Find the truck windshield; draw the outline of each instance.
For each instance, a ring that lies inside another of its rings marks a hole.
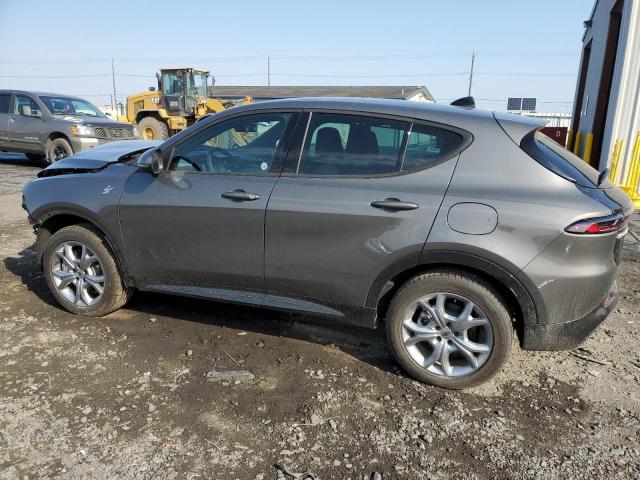
[[[78,99],[63,97],[41,96],[40,98],[52,115],[74,115],[98,117],[105,117],[105,115],[93,105],[87,101]]]

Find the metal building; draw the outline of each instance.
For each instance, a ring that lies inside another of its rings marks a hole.
[[[596,0],[590,18],[586,21],[581,61],[574,103],[573,121],[566,146],[600,171],[610,167],[610,179],[622,187],[633,199],[636,206],[640,208],[639,178],[640,174],[640,0]]]

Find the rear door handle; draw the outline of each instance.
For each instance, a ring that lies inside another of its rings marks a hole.
[[[371,202],[370,205],[375,208],[397,211],[412,210],[416,209],[420,206],[415,203],[402,201],[396,198],[387,198],[383,200]]]
[[[251,193],[238,189],[237,189],[232,191],[223,193],[220,195],[224,198],[236,201],[253,201],[257,200],[261,197],[255,193]]]

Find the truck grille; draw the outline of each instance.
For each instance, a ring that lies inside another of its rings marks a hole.
[[[132,128],[124,128],[116,127],[108,128],[98,127],[94,127],[94,133],[96,138],[105,139],[112,139],[116,140],[125,139],[131,139],[135,138],[135,136]]]

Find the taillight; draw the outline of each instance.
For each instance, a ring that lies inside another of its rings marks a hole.
[[[629,218],[621,214],[611,215],[611,216],[591,218],[578,221],[565,228],[565,231],[569,233],[580,234],[602,234],[614,232],[621,230],[626,227]]]

